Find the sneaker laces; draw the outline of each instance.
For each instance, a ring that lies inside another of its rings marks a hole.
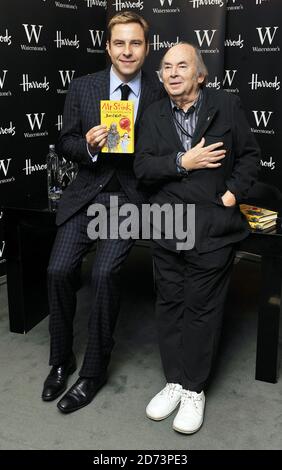
[[[188,390],[183,389],[182,391],[181,400],[181,408],[184,407],[187,402],[191,400],[195,406],[198,411],[200,403],[202,400],[202,396],[201,392],[199,395],[197,392],[195,392]]]
[[[172,399],[174,398],[174,394],[181,391],[181,386],[180,384],[172,383],[167,383],[163,390],[160,393],[160,395],[168,395],[168,397]]]

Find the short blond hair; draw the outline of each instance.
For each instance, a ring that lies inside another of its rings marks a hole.
[[[133,12],[129,11],[124,11],[126,12],[119,13],[112,17],[108,24],[107,33],[107,38],[109,42],[111,39],[111,35],[113,27],[118,24],[122,24],[135,23],[139,24],[142,28],[144,32],[144,35],[146,43],[150,42],[149,41],[149,26],[147,22],[144,18],[137,14]]]

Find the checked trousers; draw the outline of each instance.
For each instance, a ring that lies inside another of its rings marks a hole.
[[[91,219],[87,214],[87,206],[59,227],[51,255],[48,268],[48,290],[50,319],[49,328],[51,340],[49,365],[60,365],[69,358],[72,353],[73,341],[73,322],[76,311],[76,292],[80,286],[80,275],[82,259],[93,244],[93,240],[87,236],[87,227]],[[133,239],[124,240],[120,239],[98,239],[96,253],[92,270],[91,295],[91,304],[88,325],[88,340],[82,366],[79,375],[83,377],[98,378],[106,372],[114,342],[113,333],[119,310],[120,302],[120,270],[134,243]],[[101,192],[92,203],[100,203],[109,209],[111,193]],[[121,192],[114,194],[119,196],[119,205],[129,202],[125,194]],[[109,224],[109,210],[107,214]]]

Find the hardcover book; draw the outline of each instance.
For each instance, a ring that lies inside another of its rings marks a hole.
[[[242,204],[240,207],[241,212],[245,215],[248,220],[248,221],[255,222],[264,222],[274,220],[276,219],[278,214],[277,212],[251,205]]]
[[[107,126],[108,134],[106,144],[102,149],[102,153],[109,153],[130,154],[134,153],[134,105],[133,101],[121,100],[101,100],[100,108],[101,120],[101,124]]]
[[[241,212],[244,214],[248,222],[252,229],[259,230],[263,230],[270,229],[275,227],[278,214],[277,212],[266,209],[260,207],[242,204],[240,207]]]

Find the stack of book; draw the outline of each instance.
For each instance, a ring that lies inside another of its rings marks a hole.
[[[247,219],[252,229],[259,230],[267,230],[275,228],[277,219],[278,213],[267,209],[255,206],[245,204],[241,204],[240,209]]]

